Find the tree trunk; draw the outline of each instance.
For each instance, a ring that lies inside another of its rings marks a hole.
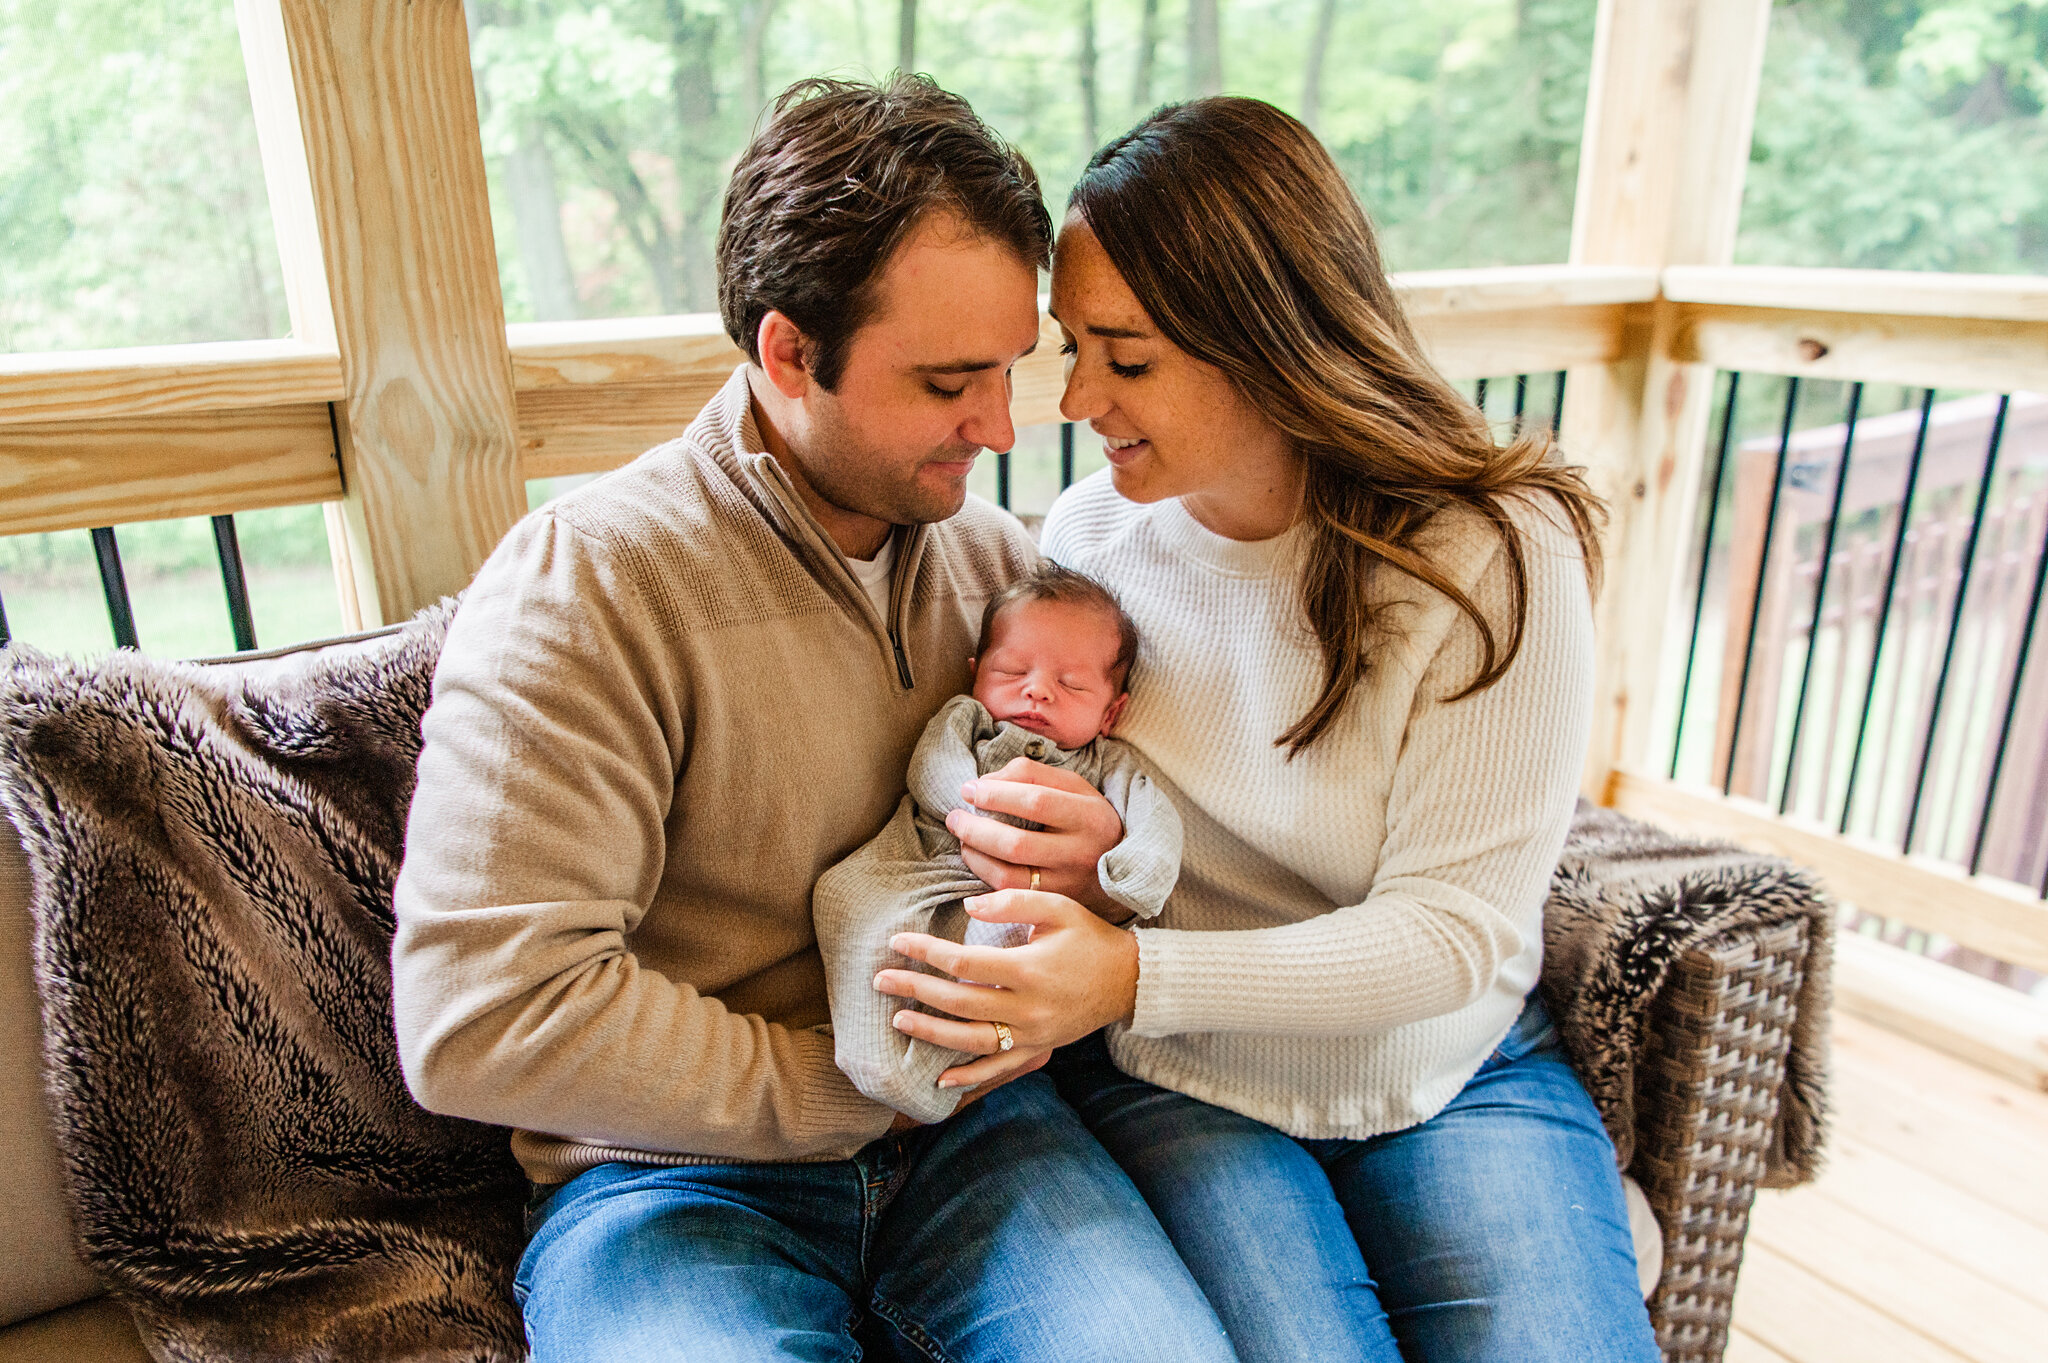
[[[898,70],[907,73],[916,71],[916,32],[917,0],[899,0],[898,53]]]
[[[519,250],[536,319],[544,321],[577,319],[581,311],[561,225],[559,194],[552,160],[537,126],[529,124],[522,132],[518,146],[505,158],[506,184],[513,211]]]
[[[1319,0],[1315,27],[1306,57],[1300,118],[1312,131],[1320,131],[1320,106],[1323,69],[1334,28],[1337,0]]]
[[[1094,0],[1080,0],[1080,40],[1079,73],[1081,92],[1084,147],[1084,158],[1091,156],[1099,141],[1098,60],[1095,5]]]
[[[1191,97],[1203,97],[1221,93],[1223,86],[1220,47],[1220,29],[1219,0],[1188,0],[1188,81]]]
[[[675,267],[687,311],[710,310],[716,306],[717,288],[712,242],[725,177],[724,168],[716,152],[715,124],[718,116],[714,61],[718,22],[716,15],[690,12],[683,0],[668,0],[669,44],[675,59],[672,93],[678,121],[676,159],[679,229],[676,238]]]
[[[1152,103],[1159,0],[1144,0],[1141,17],[1137,58],[1134,76],[1132,104],[1134,112],[1141,113],[1148,111]]]
[[[777,0],[752,0],[746,8],[742,40],[742,65],[745,107],[750,116],[758,114],[767,104],[765,59],[765,39],[776,8]]]

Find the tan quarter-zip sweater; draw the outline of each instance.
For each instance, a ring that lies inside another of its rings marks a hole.
[[[681,438],[527,516],[494,552],[463,600],[438,667],[396,899],[394,1002],[401,1059],[412,1091],[430,1109],[515,1127],[514,1150],[534,1180],[555,1183],[609,1159],[669,1163],[842,1158],[886,1130],[894,1114],[859,1094],[836,1066],[810,904],[814,880],[876,832],[902,797],[908,757],[928,719],[968,682],[967,664],[984,601],[1036,557],[1015,518],[975,499],[944,524],[898,530],[890,618],[884,620],[757,436],[742,368]]]

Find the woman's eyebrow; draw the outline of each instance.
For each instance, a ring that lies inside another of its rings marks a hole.
[[[1106,339],[1152,339],[1154,333],[1143,329],[1105,326],[1096,324],[1090,324],[1082,328],[1089,335]],[[1056,322],[1062,322],[1056,311],[1048,307],[1047,312]]]

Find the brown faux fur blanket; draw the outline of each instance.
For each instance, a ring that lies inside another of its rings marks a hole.
[[[411,1101],[401,1076],[390,1020],[391,896],[445,606],[396,634],[334,652],[224,667],[159,663],[121,652],[87,668],[9,647],[0,679],[0,800],[21,834],[33,873],[36,965],[56,1118],[85,1259],[131,1309],[159,1357],[174,1360],[511,1360],[525,1356],[523,1329],[510,1292],[526,1188],[502,1130],[428,1114]]]
[[[86,1258],[133,1311],[161,1357],[177,1360],[517,1360],[524,1332],[510,1293],[524,1187],[501,1130],[427,1114],[409,1098],[389,1023],[391,904],[425,703],[449,608],[444,605],[390,636],[316,654],[225,666],[158,663],[127,653],[84,667],[12,647],[0,656],[0,803],[22,834],[35,877],[36,953],[57,1122]],[[1546,989],[1561,1031],[1627,1161],[1632,1134],[1634,1058],[1649,1005],[1683,948],[1733,927],[1811,915],[1818,946],[1786,1082],[1773,1182],[1810,1177],[1822,1127],[1827,913],[1810,880],[1776,860],[1674,838],[1603,811],[1580,811],[1548,911]]]
[[[1576,1070],[1601,1111],[1624,1169],[1631,1163],[1635,1130],[1635,1063],[1651,1006],[1683,952],[1736,929],[1770,927],[1804,917],[1809,923],[1809,947],[1795,1025],[1779,1094],[1779,1116],[1766,1159],[1765,1186],[1786,1187],[1809,1181],[1817,1174],[1825,1132],[1833,907],[1811,874],[1780,860],[1719,843],[1688,839],[1581,802],[1546,903],[1543,993]]]

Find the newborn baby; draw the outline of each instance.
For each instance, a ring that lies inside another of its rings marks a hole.
[[[919,1004],[875,992],[872,979],[884,967],[930,969],[898,955],[887,945],[897,932],[922,932],[972,944],[1010,946],[1027,939],[1029,927],[973,921],[959,901],[989,889],[967,869],[944,817],[962,804],[961,786],[1022,756],[1076,773],[1103,792],[1124,822],[1124,838],[1098,861],[1099,882],[1108,897],[1142,919],[1158,914],[1178,877],[1183,832],[1176,810],[1140,768],[1133,750],[1109,736],[1129,696],[1124,686],[1137,651],[1136,630],[1107,589],[1084,575],[1048,563],[996,595],[984,613],[972,674],[972,695],[954,697],[929,722],[910,761],[907,795],[881,833],[817,881],[813,914],[825,968],[838,1064],[864,1094],[926,1123],[949,1116],[965,1092],[936,1087],[942,1071],[978,1058],[907,1037],[891,1024],[896,1009]]]

